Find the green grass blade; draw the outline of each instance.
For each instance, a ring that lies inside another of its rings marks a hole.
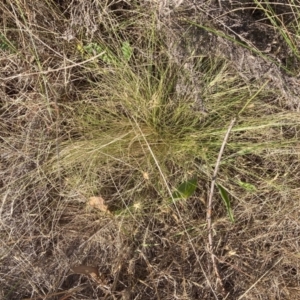
[[[250,192],[254,192],[258,190],[256,188],[255,185],[241,181],[238,181],[239,186],[243,188],[247,191]]]

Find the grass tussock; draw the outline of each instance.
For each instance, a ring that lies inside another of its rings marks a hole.
[[[2,16],[0,38],[1,89],[0,106],[1,121],[0,188],[2,200],[0,207],[0,273],[0,294],[3,299],[116,299],[276,299],[297,299],[299,276],[297,269],[299,250],[297,246],[299,203],[299,114],[297,110],[297,89],[294,83],[298,71],[297,32],[298,6],[288,0],[286,7],[259,1],[248,3],[239,0],[236,7],[222,7],[227,17],[210,18],[215,12],[214,3],[196,7],[186,4],[170,6],[139,2],[112,1],[105,3],[72,1],[68,4],[57,1],[34,2],[4,1],[0,6]],[[206,212],[214,169],[228,126],[236,118],[221,159],[216,181],[219,187],[213,195],[212,214],[212,235],[220,278],[214,270],[209,248]],[[252,29],[264,31],[272,25],[272,32],[281,34],[280,45],[289,50],[284,58],[282,50],[270,55],[261,47],[261,40],[252,40]],[[234,40],[239,35],[227,30],[240,16],[259,20],[249,30],[248,39]],[[275,54],[280,62],[270,66]],[[189,14],[190,10],[197,10],[199,17]],[[214,52],[205,48],[213,43]],[[223,288],[216,282],[221,279]]]

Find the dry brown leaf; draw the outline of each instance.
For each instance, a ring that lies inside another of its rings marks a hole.
[[[105,202],[103,198],[99,196],[99,197],[94,196],[89,198],[88,205],[93,208],[100,210],[102,212],[109,212],[107,205],[105,205]]]
[[[71,267],[71,270],[75,273],[77,274],[88,275],[95,279],[98,279],[99,277],[99,272],[97,267],[82,265],[77,265],[79,266],[75,266]]]
[[[81,264],[77,266],[72,266],[71,269],[73,273],[78,274],[89,276],[96,282],[106,288],[108,288],[109,287],[103,284],[106,284],[106,279],[104,275],[105,274],[100,274],[97,267],[93,266],[89,266]]]

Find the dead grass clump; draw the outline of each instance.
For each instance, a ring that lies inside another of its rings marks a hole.
[[[194,7],[174,1],[173,6],[130,3],[124,1],[92,2],[72,1],[67,5],[58,1],[47,1],[43,3],[12,1],[0,3],[3,29],[0,33],[1,99],[0,189],[2,200],[0,207],[0,233],[1,239],[0,262],[0,294],[3,299],[184,299],[293,299],[299,288],[297,226],[299,207],[298,168],[299,152],[299,117],[295,109],[296,93],[291,86],[283,86],[287,81],[281,66],[274,67],[272,76],[259,77],[270,65],[262,49],[249,49],[250,39],[247,44],[236,43],[229,37],[230,17],[241,12],[239,8],[215,19],[211,20],[214,5]],[[218,289],[208,242],[206,212],[210,184],[213,179],[224,189],[222,196],[215,192],[212,204],[212,227],[213,249],[225,293]],[[217,178],[212,178],[216,162],[227,128],[234,117],[236,122],[230,133],[220,164]],[[255,1],[256,9],[266,14],[266,18],[255,30],[272,21],[268,14],[273,11],[273,5]],[[272,26],[286,37],[285,42],[297,40],[295,27]],[[200,28],[202,42],[213,43],[215,51],[211,52],[194,38],[195,28]],[[181,191],[191,178],[196,179],[196,191]],[[193,9],[198,12],[190,21],[185,18]],[[218,22],[228,22],[220,35]],[[297,12],[297,5],[290,5],[289,14]],[[197,23],[199,12],[206,25]],[[280,20],[281,10],[276,10],[275,20]],[[233,214],[235,222],[230,222],[229,213]],[[289,54],[297,57],[294,47]]]

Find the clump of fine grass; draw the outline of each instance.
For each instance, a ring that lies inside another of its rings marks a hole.
[[[281,147],[292,147],[296,140],[291,139],[287,140],[282,136],[282,142],[280,146],[278,140],[282,126],[293,126],[297,121],[296,116],[272,105],[268,100],[276,95],[265,89],[263,85],[245,83],[225,59],[215,57],[201,56],[195,58],[201,98],[201,105],[206,110],[197,108],[194,98],[189,92],[182,96],[178,91],[178,84],[181,74],[185,74],[183,66],[175,63],[166,53],[166,45],[162,44],[163,37],[159,34],[146,36],[148,42],[137,46],[139,50],[125,57],[121,47],[126,43],[129,51],[133,51],[126,40],[115,34],[108,45],[104,40],[96,40],[93,45],[99,45],[94,54],[100,54],[99,61],[89,68],[99,80],[90,84],[89,88],[72,109],[66,112],[72,120],[76,133],[62,144],[58,165],[50,162],[55,171],[59,167],[70,185],[79,185],[87,196],[106,190],[107,185],[111,186],[111,180],[119,182],[117,186],[124,191],[122,203],[133,204],[135,196],[149,193],[150,186],[158,199],[168,196],[167,187],[157,168],[161,169],[171,187],[175,186],[196,173],[199,177],[207,180],[210,176],[226,129],[231,119],[238,116],[238,123],[232,131],[232,136],[228,146],[228,151],[223,163],[224,172],[236,170],[237,174],[243,174],[247,172],[242,166],[236,164],[237,157],[253,153],[258,155],[267,149]],[[145,172],[149,180],[144,179]],[[102,49],[106,54],[101,54]]]

